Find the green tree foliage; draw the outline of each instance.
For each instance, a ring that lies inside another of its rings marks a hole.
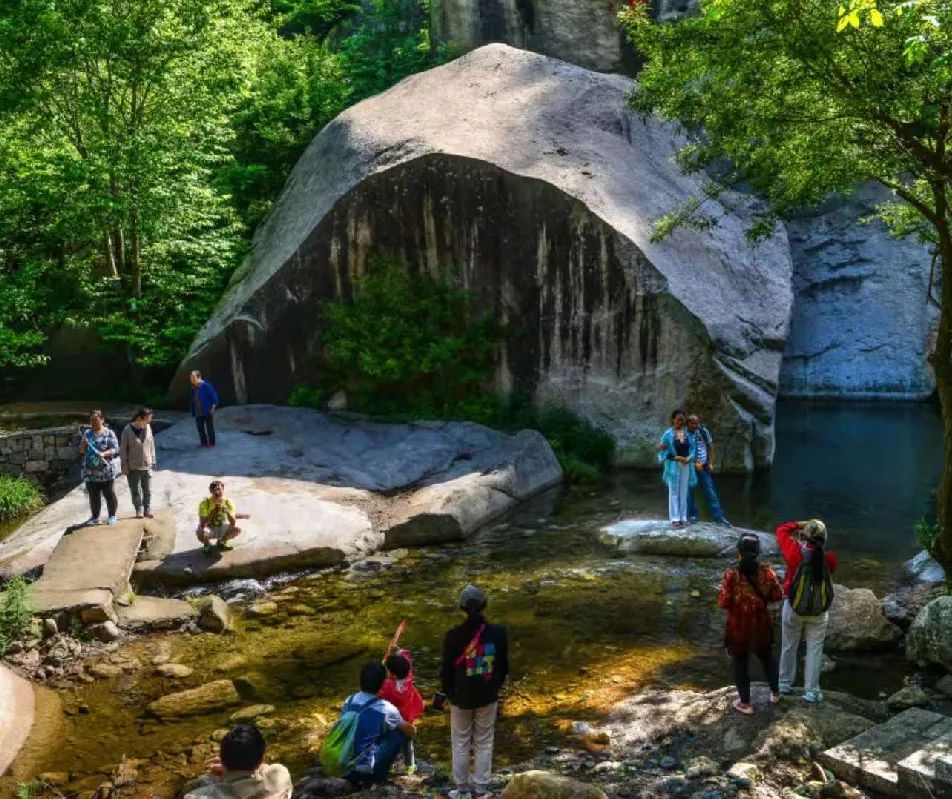
[[[880,209],[885,220],[898,235],[913,235],[932,245],[944,265],[952,264],[952,212],[950,208],[952,97],[952,4],[944,0],[915,3],[878,2],[878,16],[852,18],[853,11],[834,0],[707,0],[697,17],[666,25],[654,24],[640,6],[622,15],[631,38],[646,60],[633,100],[634,108],[681,122],[689,138],[679,157],[684,169],[708,175],[704,195],[661,223],[661,233],[675,224],[709,225],[716,215],[709,213],[724,187],[742,182],[766,199],[752,236],[770,232],[777,218],[804,207],[816,205],[833,193],[847,193],[860,181],[876,180],[892,191],[897,200]],[[952,568],[952,279],[941,281],[941,315],[936,347],[930,357],[943,409],[945,466],[939,490],[939,521],[945,530],[935,551],[947,569]]]
[[[324,352],[329,376],[341,384],[359,407],[378,412],[405,410],[434,413],[485,389],[492,376],[495,349],[502,337],[491,317],[477,312],[468,292],[448,281],[424,273],[414,274],[402,263],[393,259],[377,261],[356,283],[353,300],[329,303],[325,310]]]
[[[92,326],[104,339],[125,343],[131,360],[145,366],[173,367],[220,296],[230,274],[246,250],[251,231],[271,205],[294,163],[320,128],[350,104],[435,61],[427,36],[426,6],[419,0],[359,3],[340,0],[276,0],[270,7],[255,0],[73,0],[0,3],[0,368],[36,365],[48,331],[64,323]]]

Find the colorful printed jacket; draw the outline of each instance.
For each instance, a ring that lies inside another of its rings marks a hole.
[[[452,704],[462,709],[474,709],[487,706],[497,701],[500,689],[508,675],[509,670],[507,633],[504,626],[487,623],[482,617],[469,619],[448,632],[444,638],[441,673],[442,689]],[[474,644],[474,639],[480,627],[484,628]]]

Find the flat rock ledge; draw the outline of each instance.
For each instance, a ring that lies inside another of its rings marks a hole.
[[[68,544],[70,564],[83,560],[82,538],[102,552],[103,537],[141,542],[132,580],[141,589],[157,585],[184,585],[266,575],[294,569],[329,567],[380,549],[459,540],[531,496],[562,481],[561,467],[543,436],[529,429],[511,435],[468,422],[430,422],[387,424],[334,417],[307,409],[265,405],[226,407],[216,413],[217,447],[200,449],[191,419],[181,420],[157,436],[157,461],[152,487],[155,520],[133,520],[126,478],[117,479],[120,525],[76,531],[77,540]],[[47,564],[66,533],[89,516],[85,491],[81,486],[37,514],[0,545],[0,576],[9,577]],[[222,479],[239,513],[248,513],[234,550],[209,557],[202,555],[195,534],[198,505],[212,479]],[[115,593],[124,583],[132,566],[126,546],[95,586],[81,585]],[[46,578],[42,589],[52,595],[59,590],[57,580]],[[79,589],[68,578],[69,568],[58,569],[67,590]]]
[[[708,522],[699,522],[683,528],[673,528],[669,521],[660,519],[632,519],[620,521],[602,528],[599,533],[602,540],[628,554],[635,554],[703,558],[729,557],[734,554],[737,542],[741,535],[747,533],[756,535],[761,541],[762,552],[766,557],[779,554],[775,536],[759,531],[736,527],[732,528]]]

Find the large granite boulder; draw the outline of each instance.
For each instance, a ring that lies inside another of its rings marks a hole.
[[[877,650],[894,647],[901,636],[901,630],[884,615],[883,603],[871,590],[864,588],[850,589],[841,585],[834,585],[835,597],[829,612],[829,619],[824,648],[833,651]]]
[[[73,587],[72,576],[88,577],[89,569],[75,569],[85,555],[117,564],[108,575],[124,585],[134,565],[133,580],[139,588],[157,584],[186,584],[263,576],[286,570],[332,566],[386,546],[401,546],[462,539],[486,522],[561,480],[561,467],[545,439],[536,430],[507,434],[470,423],[440,422],[395,425],[335,419],[308,409],[270,406],[225,407],[216,413],[217,445],[214,449],[198,449],[193,422],[185,419],[157,436],[158,465],[153,474],[153,507],[172,537],[166,545],[135,563],[135,554],[147,520],[124,519],[115,527],[90,528],[70,535],[51,561],[51,554],[67,529],[88,517],[87,496],[80,487],[43,510],[0,544],[0,574],[9,576],[48,562],[60,564],[67,549],[73,557],[37,583],[37,598],[58,597]],[[221,478],[239,513],[249,513],[231,551],[204,555],[195,534],[198,505],[214,478]],[[127,529],[135,534],[124,559],[102,557],[95,546]],[[132,515],[126,480],[117,480],[121,516]],[[150,621],[127,612],[132,626]],[[100,590],[110,607],[115,591]],[[169,608],[153,608],[161,616],[169,615]],[[207,623],[223,626],[206,613]]]
[[[737,542],[742,534],[751,533],[760,537],[762,554],[766,556],[779,554],[775,535],[743,528],[730,528],[713,523],[701,522],[675,530],[667,520],[651,519],[632,519],[617,522],[602,528],[600,532],[600,539],[627,554],[637,554],[702,558],[731,557],[735,555]]]
[[[252,252],[236,273],[229,290],[197,336],[170,389],[170,399],[184,401],[188,371],[197,368],[211,378],[226,402],[284,401],[295,384],[313,378],[313,356],[320,348],[319,302],[352,295],[353,283],[376,253],[400,253],[414,267],[434,272],[454,268],[463,284],[515,334],[499,357],[498,386],[568,407],[613,432],[623,461],[653,464],[657,439],[673,408],[684,404],[700,412],[717,434],[722,469],[749,470],[772,461],[775,394],[792,301],[790,252],[782,229],[755,248],[745,238],[757,201],[735,194],[701,208],[718,222],[711,230],[680,229],[662,241],[652,241],[652,223],[702,191],[700,178],[683,175],[672,159],[679,142],[675,128],[628,113],[626,102],[634,82],[501,45],[488,45],[446,65],[412,77],[344,112],[317,136],[295,168],[271,213],[255,234]]]
[[[906,645],[906,657],[911,660],[928,662],[944,666],[947,670],[952,671],[952,595],[945,595],[937,598],[927,605],[919,614],[908,631]]]
[[[802,216],[786,224],[794,266],[794,309],[781,374],[781,391],[785,396],[896,397],[924,398],[934,390],[933,374],[926,360],[937,320],[937,307],[927,299],[931,260],[928,248],[912,239],[898,240],[890,236],[882,222],[860,223],[874,213],[876,204],[893,199],[885,189],[871,185],[858,187],[849,198],[832,201],[818,212]]]

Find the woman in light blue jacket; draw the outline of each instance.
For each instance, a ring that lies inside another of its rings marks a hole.
[[[668,485],[669,499],[669,518],[675,528],[687,526],[687,507],[688,491],[697,484],[697,476],[693,465],[696,454],[696,445],[695,438],[687,429],[685,412],[677,408],[671,415],[672,426],[663,433],[658,449],[658,459],[662,466],[662,480]]]

